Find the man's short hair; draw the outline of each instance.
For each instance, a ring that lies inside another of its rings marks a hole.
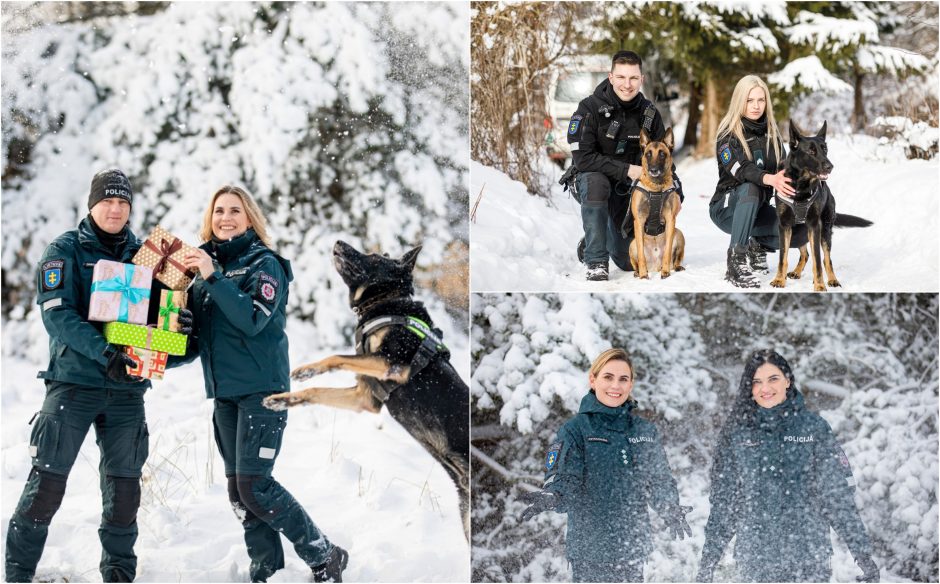
[[[617,64],[638,65],[642,74],[642,59],[636,52],[623,50],[614,54],[612,58],[611,73]]]

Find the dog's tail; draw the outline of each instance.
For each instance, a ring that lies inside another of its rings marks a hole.
[[[863,218],[847,214],[837,213],[833,225],[836,227],[850,227],[854,228],[867,227],[873,225],[873,222]]]

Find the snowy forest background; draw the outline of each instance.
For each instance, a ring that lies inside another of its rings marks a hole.
[[[651,511],[656,548],[646,568],[646,581],[694,581],[704,540],[712,450],[749,352],[771,346],[789,360],[810,408],[822,414],[841,441],[858,483],[856,502],[872,538],[883,581],[936,581],[938,576],[938,296],[934,294],[790,294],[562,294],[474,294],[471,298],[473,493],[473,581],[570,581],[564,550],[565,515],[548,512],[522,524],[520,495],[542,485],[544,451],[563,422],[576,412],[587,386],[587,371],[593,358],[609,346],[625,347],[634,359],[637,380],[633,393],[643,415],[657,423],[683,503],[695,507],[688,517],[693,531],[692,542],[667,540],[660,519]],[[853,581],[860,573],[843,542],[834,534],[833,581]],[[730,548],[715,575],[718,581],[736,580]]]
[[[805,128],[815,129],[828,119],[829,135],[864,133],[906,150],[908,157],[933,158],[938,152],[938,6],[936,2],[790,2],[775,0],[749,3],[719,2],[475,2],[471,15],[472,158],[525,184],[530,193],[546,197],[556,186],[544,152],[555,141],[565,141],[565,134],[551,130],[550,103],[553,80],[583,56],[608,55],[625,48],[644,57],[644,95],[671,113],[680,159],[689,153],[697,158],[714,157],[714,136],[736,81],[746,74],[758,74],[769,83],[777,120],[781,125],[792,116]]]
[[[157,223],[194,245],[208,198],[221,184],[240,184],[252,192],[265,212],[276,249],[293,264],[288,324],[292,366],[352,349],[355,317],[348,307],[348,293],[332,266],[330,249],[338,238],[364,250],[399,255],[421,242],[416,274],[418,294],[443,332],[458,371],[469,380],[467,343],[468,5],[459,3],[105,2],[62,3],[4,2],[2,6],[2,493],[2,537],[29,470],[27,422],[42,402],[43,388],[34,375],[48,363],[47,336],[36,309],[36,263],[47,243],[85,217],[89,184],[95,171],[116,166],[127,172],[135,192],[131,227],[141,238]],[[455,490],[443,469],[385,412],[378,416],[311,407],[293,410],[275,475],[298,498],[331,539],[351,551],[348,579],[358,581],[466,581],[469,561]],[[211,429],[211,401],[205,399],[199,364],[171,371],[146,396],[151,442],[139,522],[140,581],[247,581],[247,560],[240,528],[230,509]],[[99,548],[95,532],[100,514],[95,437],[90,431],[70,480],[65,503],[54,521],[37,577],[51,582],[96,580]],[[310,570],[288,551],[288,567],[271,581],[305,581]],[[351,385],[352,374],[335,374],[322,379],[327,386]]]

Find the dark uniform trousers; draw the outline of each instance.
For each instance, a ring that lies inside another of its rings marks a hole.
[[[620,269],[626,271],[631,270],[629,255],[630,240],[623,236],[614,216],[610,212],[611,197],[625,197],[624,204],[629,205],[629,200],[624,192],[619,192],[608,177],[600,172],[582,172],[577,175],[577,193],[581,208],[582,221],[585,237],[584,262],[588,264],[595,263],[606,263],[608,255]]]
[[[140,476],[149,451],[149,435],[145,419],[143,392],[139,390],[106,389],[49,381],[44,402],[31,432],[30,445],[33,467],[9,526],[6,541],[6,577],[8,582],[27,582],[32,579],[46,540],[51,520],[61,505],[68,475],[76,459],[89,427],[93,425],[101,455],[99,468],[103,510],[99,530],[102,552],[100,567],[104,581],[132,581],[136,574],[137,558],[133,550],[138,534],[136,517],[140,502]]]
[[[224,462],[230,502],[244,529],[244,536],[251,562],[249,570],[251,581],[264,581],[278,570],[284,568],[284,556],[280,533],[292,542],[297,555],[309,565],[314,566],[325,563],[333,546],[312,521],[302,506],[271,476],[276,458],[280,451],[287,419],[287,411],[276,412],[264,407],[261,402],[270,393],[256,393],[248,395],[214,399],[213,423],[216,443]]]
[[[721,197],[711,202],[709,210],[711,220],[723,231],[731,235],[730,247],[738,246],[747,247],[749,237],[753,236],[759,243],[774,249],[779,249],[779,229],[776,209],[764,201],[763,189],[750,182],[744,182],[735,188],[729,190]],[[808,242],[806,225],[796,225],[793,230],[790,247],[797,249]]]

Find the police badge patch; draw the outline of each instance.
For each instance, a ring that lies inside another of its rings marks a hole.
[[[546,456],[545,467],[546,465],[546,470],[550,470],[554,467],[557,462],[558,456],[560,451],[562,447],[562,442],[556,442],[549,446]]]
[[[277,279],[264,272],[259,272],[258,287],[260,297],[266,302],[271,303],[275,301],[278,283]]]
[[[732,154],[730,149],[730,145],[726,143],[720,147],[719,152],[720,158],[723,164],[727,165],[732,160]]]
[[[51,260],[44,263],[41,268],[42,276],[42,287],[43,291],[50,291],[59,288],[62,283],[63,276],[64,260]]]

